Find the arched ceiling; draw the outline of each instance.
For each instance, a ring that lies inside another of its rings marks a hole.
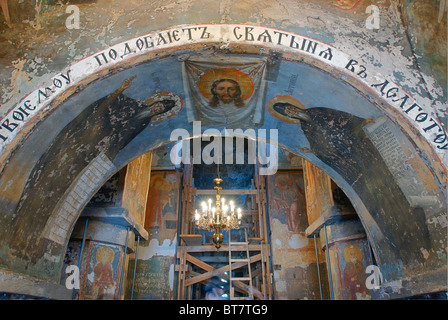
[[[255,60],[265,65],[264,85],[251,93],[262,99],[246,103],[248,107],[256,102],[261,105],[259,122],[255,128],[268,130],[265,138],[272,141],[272,130],[278,130],[278,144],[318,165],[332,177],[350,196],[384,260],[397,261],[411,269],[426,261],[419,248],[432,251],[431,241],[426,238],[428,230],[421,232],[426,216],[438,215],[444,206],[439,182],[425,179],[431,172],[407,137],[379,106],[362,95],[352,86],[317,68],[304,63],[249,55],[222,55],[184,51],[138,65],[99,79],[68,99],[42,121],[17,151],[2,175],[4,219],[8,217],[11,228],[8,233],[4,233],[4,243],[9,242],[16,259],[39,253],[43,248],[56,250],[52,231],[48,231],[51,216],[60,214],[62,206],[79,178],[86,169],[101,158],[109,170],[104,172],[103,180],[137,156],[161,144],[171,141],[173,130],[182,128],[194,135],[192,120],[208,120],[199,115],[192,119],[188,114],[203,97],[186,83],[195,77],[184,73],[189,60],[205,70],[198,79],[202,79],[211,70],[222,70],[221,58],[225,56],[225,66],[236,65],[242,70]],[[174,97],[177,104],[173,111],[160,118],[149,116],[155,99]],[[273,107],[275,102],[291,104],[301,108],[308,118],[301,120],[287,116]],[[84,194],[86,202],[103,183],[97,185]],[[229,126],[246,130],[254,125]],[[257,85],[257,76],[254,72],[251,83]],[[4,182],[12,180],[14,184],[13,189]],[[406,229],[409,237],[398,236]],[[413,223],[402,224],[413,216]],[[406,249],[405,256],[396,248]],[[207,127],[222,129],[221,125]],[[420,199],[422,192],[428,196]],[[70,223],[76,222],[76,214]],[[408,188],[412,180],[414,187]],[[225,116],[218,113],[218,119]],[[393,145],[383,146],[386,142]]]
[[[386,279],[391,281],[407,277],[419,277],[422,271],[437,272],[446,266],[445,227],[439,220],[446,216],[446,167],[444,163],[446,134],[425,95],[408,95],[408,85],[419,78],[409,80],[404,88],[395,84],[413,72],[383,68],[351,54],[353,42],[336,43],[337,35],[330,32],[323,36],[330,44],[299,34],[258,25],[201,24],[179,26],[154,32],[98,49],[102,50],[53,73],[43,85],[36,87],[3,115],[0,190],[1,215],[0,224],[5,231],[0,234],[0,267],[57,282],[68,237],[83,207],[107,179],[134,158],[170,140],[171,134],[175,129],[185,129],[191,136],[195,134],[192,121],[203,121],[202,131],[208,128],[224,129],[222,121],[230,111],[209,108],[206,75],[212,80],[226,75],[248,85],[243,91],[247,113],[235,111],[230,119],[239,119],[226,128],[250,128],[267,130],[267,140],[273,139],[272,130],[278,130],[278,145],[307,159],[325,171],[349,196],[369,235]],[[174,102],[169,112],[154,114],[154,103],[166,99]],[[295,107],[300,116],[288,115],[284,108],[286,103]],[[381,46],[376,43],[370,47],[382,51]],[[376,72],[385,69],[391,71],[386,74]],[[385,58],[380,61],[386,65],[390,62]],[[209,38],[219,32],[217,39]]]

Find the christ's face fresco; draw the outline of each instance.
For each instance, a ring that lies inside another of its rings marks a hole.
[[[216,87],[216,93],[219,98],[223,103],[227,104],[233,102],[237,94],[237,88],[235,84],[227,81],[221,81]]]

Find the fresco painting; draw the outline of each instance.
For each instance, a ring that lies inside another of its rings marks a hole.
[[[330,4],[336,8],[343,10],[351,10],[355,8],[361,3],[364,2],[361,0],[333,0]]]
[[[179,203],[179,192],[181,177],[181,173],[173,171],[153,171],[151,174],[146,211],[145,224],[145,228],[149,234],[149,239],[145,241],[141,241],[138,254],[135,280],[134,299],[172,299],[174,292],[174,269],[177,241],[177,234]],[[132,282],[135,258],[130,261],[129,271],[127,276],[128,280]],[[132,295],[128,286],[127,296]]]
[[[297,99],[291,96],[287,95],[279,95],[270,99],[267,104],[267,109],[271,115],[280,120],[287,123],[292,123],[296,124],[300,123],[300,117],[295,116],[299,114],[296,112],[296,108],[304,110],[305,108],[304,104]]]
[[[335,296],[336,299],[351,300],[367,300],[371,299],[371,295],[370,291],[366,286],[366,280],[368,276],[365,269],[372,264],[370,258],[369,247],[365,239],[360,239],[360,240],[336,243],[330,247],[330,255],[333,267],[332,271]]]
[[[331,188],[331,182],[329,177],[321,170],[317,167],[306,161],[304,167],[305,186],[309,186],[306,191],[308,222],[310,225],[319,218],[321,214],[329,211],[334,204]]]
[[[126,176],[124,187],[122,207],[126,209],[130,215],[132,215],[142,226],[144,223],[145,215],[145,211],[147,200],[148,187],[150,182],[151,165],[152,153],[147,153],[137,158],[127,165]]]
[[[184,90],[187,97],[188,122],[199,120],[201,125],[219,128],[250,128],[263,125],[264,110],[265,80],[267,70],[266,61],[259,58],[241,57],[233,61],[217,58],[213,59],[196,57],[190,57],[183,61]]]
[[[153,151],[151,166],[152,169],[157,170],[170,169],[174,171],[175,167],[171,159],[171,152],[172,148],[176,148],[177,144],[181,144],[181,142],[174,142],[176,143],[171,143],[160,147]]]
[[[289,232],[297,233],[300,232],[304,232],[307,226],[306,211],[306,204],[303,183],[303,175],[283,174],[276,175],[272,185],[273,189],[270,189],[271,193],[271,207],[273,211],[272,217],[286,223]]]
[[[90,104],[62,129],[32,166],[12,221],[11,246],[11,254],[24,259],[47,249],[45,241],[41,241],[36,231],[27,232],[30,224],[38,231],[47,219],[46,207],[55,208],[57,199],[51,191],[56,185],[61,193],[70,188],[72,182],[92,160],[102,154],[113,160],[127,145],[148,128],[170,119],[165,125],[174,127],[197,120],[202,121],[204,126],[223,128],[253,128],[265,125],[265,109],[270,123],[281,128],[294,128],[290,134],[297,138],[297,149],[308,155],[321,166],[333,170],[360,198],[386,237],[378,239],[378,245],[384,245],[384,255],[388,256],[390,250],[400,263],[404,262],[408,266],[424,264],[436,259],[427,227],[426,209],[414,206],[403,192],[402,187],[379,147],[384,141],[393,150],[393,146],[381,131],[376,133],[375,140],[366,133],[365,126],[378,120],[352,112],[351,107],[327,105],[310,105],[297,100],[298,93],[291,88],[290,95],[276,95],[265,105],[267,69],[266,59],[240,55],[230,61],[219,57],[181,57],[176,65],[183,73],[176,83],[179,90],[172,92],[160,87],[161,80],[153,88],[146,88],[140,100],[129,94],[132,90],[139,91],[150,76],[144,78],[127,70],[127,75],[116,89]],[[308,222],[304,192],[305,186],[302,171],[281,173],[268,177],[274,272],[279,298],[308,298],[317,292],[314,288],[301,286],[304,279],[315,274],[314,245],[304,234]],[[142,256],[137,257],[138,279],[145,283],[139,288],[142,297],[155,298],[172,298],[170,271],[173,267],[177,230],[180,174],[172,172],[158,172],[151,177],[145,224],[151,238],[143,245]],[[120,248],[91,244],[83,294],[85,299],[110,299],[116,297],[117,271],[120,267]],[[355,244],[337,243],[332,249],[333,263],[339,263],[338,285],[344,289],[344,299],[366,299],[370,295],[363,285],[363,271],[366,266],[367,248],[360,242]],[[345,10],[353,10],[362,0],[331,1],[335,7]],[[395,169],[405,176],[409,170],[401,150],[394,149],[403,166]],[[318,172],[306,168],[307,178],[318,177]],[[383,90],[390,82],[386,82],[371,86]],[[302,46],[311,49],[312,40],[304,40]],[[371,112],[367,104],[358,108],[367,114]],[[295,167],[297,159],[286,155],[288,161]],[[330,57],[329,49],[315,52]],[[31,219],[25,211],[35,207]],[[411,110],[402,107],[409,100],[407,95],[401,105],[402,109]],[[282,92],[273,84],[271,92]],[[414,120],[420,123],[422,118],[417,116]],[[404,255],[401,248],[409,248]],[[150,255],[145,255],[149,249],[153,250]],[[301,144],[304,138],[309,145]],[[182,112],[182,117],[172,119]],[[418,191],[426,191],[424,185]],[[152,75],[161,70],[152,70]],[[405,224],[405,233],[400,232]],[[135,84],[140,79],[138,89]]]
[[[150,185],[148,194],[148,198],[146,210],[145,228],[150,234],[150,238],[158,239],[160,244],[166,239],[173,241],[177,232],[177,221],[179,201],[179,196],[180,174],[175,172],[165,171],[158,171],[151,174]]]
[[[174,93],[153,94],[143,103],[127,96],[126,92],[132,85],[136,78],[135,75],[126,78],[114,92],[99,99],[94,103],[88,106],[68,125],[62,130],[53,143],[43,154],[33,169],[24,189],[25,194],[32,189],[39,192],[25,198],[18,206],[19,213],[29,207],[48,207],[56,204],[58,197],[52,197],[52,192],[45,191],[48,185],[56,185],[60,188],[68,188],[74,179],[88,163],[101,154],[105,154],[107,158],[114,159],[117,154],[152,122],[157,122],[173,116],[182,108],[182,100]],[[39,244],[27,241],[31,234],[24,236],[17,234],[13,236],[17,241],[17,245],[23,245],[25,250],[30,252]],[[69,171],[64,166],[66,157],[72,157],[73,163]],[[14,221],[14,225],[19,227],[24,222],[19,218]],[[36,222],[38,219],[40,210],[36,210]]]
[[[278,148],[278,167],[281,169],[301,169],[302,167],[302,158],[282,148]]]
[[[270,206],[269,211],[269,217],[271,228],[272,261],[273,265],[276,296],[280,299],[315,299],[319,293],[319,288],[314,286],[307,280],[311,277],[317,278],[316,260],[314,244],[313,240],[306,237],[305,231],[308,226],[304,188],[303,175],[301,171],[282,171],[268,177],[268,193]]]
[[[81,275],[84,274],[83,282],[81,286],[80,299],[91,300],[108,300],[117,298],[118,291],[120,284],[120,272],[122,268],[122,262],[123,248],[116,246],[110,246],[93,242],[89,242],[88,258],[86,262],[86,272],[84,273],[81,270]]]
[[[406,224],[409,214],[420,222],[420,226],[416,224],[408,225],[409,234],[397,236],[391,236],[394,244],[415,248],[412,254],[401,255],[396,248],[386,240],[386,244],[392,252],[405,262],[412,263],[426,260],[421,248],[429,251],[430,247],[427,227],[424,221],[425,217],[422,208],[414,207],[410,204],[378,150],[363,129],[369,123],[375,122],[374,118],[365,119],[343,111],[325,107],[303,108],[283,99],[283,104],[277,103],[277,107],[273,107],[272,115],[278,119],[285,122],[284,117],[297,123],[299,131],[303,132],[309,143],[311,148],[299,148],[304,152],[313,154],[326,165],[330,166],[349,183],[362,199],[373,218],[385,233],[399,235],[398,229],[401,225]],[[393,195],[393,197],[382,197],[383,193]],[[381,195],[376,190],[382,190]]]
[[[173,298],[172,283],[173,280],[170,276],[170,270],[173,266],[175,262],[175,258],[169,256],[155,255],[147,260],[139,259],[137,263],[136,272],[133,295],[133,299],[138,300],[157,300],[162,299],[167,300]],[[128,272],[128,283],[132,283],[133,272]],[[132,260],[129,265],[129,270],[134,270],[134,266],[135,260]],[[127,285],[127,296],[130,298],[132,288]]]

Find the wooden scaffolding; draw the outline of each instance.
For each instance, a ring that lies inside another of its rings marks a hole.
[[[177,256],[175,270],[177,274],[177,299],[201,299],[202,289],[215,277],[220,278],[228,287],[228,299],[272,299],[272,279],[270,267],[270,246],[268,242],[266,207],[266,194],[264,177],[259,178],[256,173],[252,189],[221,190],[221,195],[246,195],[250,200],[250,207],[243,209],[246,219],[242,224],[240,230],[228,233],[228,242],[224,242],[219,250],[215,248],[214,243],[204,243],[203,235],[194,233],[193,215],[195,204],[195,196],[215,195],[215,189],[201,190],[192,187],[192,167],[187,165],[184,169],[184,179],[182,197],[182,209],[180,243],[177,249]]]

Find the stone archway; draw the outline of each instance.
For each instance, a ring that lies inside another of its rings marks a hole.
[[[150,86],[159,90],[171,80],[182,79],[183,62],[190,56],[213,57],[217,55],[261,57],[268,59],[272,72],[263,81],[268,85],[266,101],[277,97],[276,90],[283,86],[283,96],[297,96],[293,74],[286,77],[282,72],[293,66],[302,77],[302,95],[321,84],[324,92],[315,99],[309,94],[304,117],[296,121],[264,112],[266,119],[261,128],[278,128],[281,145],[320,167],[334,179],[352,200],[384,265],[389,281],[405,276],[412,278],[429,265],[431,274],[443,270],[443,261],[437,254],[443,234],[444,226],[436,221],[446,212],[443,178],[446,174],[446,168],[441,161],[446,155],[446,134],[427,108],[420,105],[389,78],[370,74],[367,66],[360,65],[357,60],[320,41],[276,29],[244,25],[198,25],[176,27],[156,32],[118,44],[78,62],[54,77],[48,86],[37,89],[19,103],[1,122],[3,199],[5,212],[3,218],[10,228],[1,239],[3,251],[2,265],[10,270],[51,281],[59,279],[61,260],[73,226],[86,203],[108,178],[134,158],[168,141],[171,131],[179,127],[191,131],[188,115],[188,95],[182,93],[182,107],[174,116],[158,122],[138,117],[139,94],[145,83],[134,88],[134,98],[123,93],[148,72],[154,81]],[[416,189],[405,193],[402,187],[413,178],[418,180]],[[345,92],[359,103],[359,108],[344,99]],[[154,72],[164,69],[174,74],[161,76]],[[331,84],[333,92],[325,92],[326,84]],[[381,144],[395,142],[390,150]],[[278,84],[270,93],[269,83]],[[179,82],[179,88],[184,88],[184,82]],[[391,164],[397,158],[399,166]],[[13,181],[7,187],[5,181]]]

